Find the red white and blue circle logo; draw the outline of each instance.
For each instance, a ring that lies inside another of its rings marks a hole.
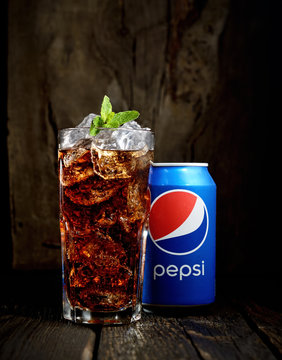
[[[194,252],[200,248],[205,241],[208,231],[209,223],[208,212],[205,204],[201,197],[191,191],[180,189],[165,192],[158,196],[151,205],[149,220],[149,231],[151,238],[156,246],[161,250],[169,254],[176,255],[186,255]]]

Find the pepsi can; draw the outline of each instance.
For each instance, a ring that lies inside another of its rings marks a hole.
[[[215,241],[216,219],[216,185],[209,173],[207,163],[153,163],[150,169],[149,178],[149,186],[151,194],[151,201],[146,252],[143,291],[143,304],[145,309],[153,309],[160,306],[191,306],[211,304],[215,299],[215,264],[216,246]]]

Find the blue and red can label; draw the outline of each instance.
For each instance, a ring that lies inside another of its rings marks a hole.
[[[151,204],[146,253],[143,293],[143,303],[155,305],[172,305],[177,306],[202,305],[212,303],[215,297],[215,235],[216,187],[207,170],[207,166],[194,165],[190,163],[184,166],[152,166],[149,178],[149,183],[151,194]]]

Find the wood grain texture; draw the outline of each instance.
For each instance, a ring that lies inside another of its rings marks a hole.
[[[175,318],[165,318],[158,316],[151,315],[143,313],[140,321],[134,324],[128,326],[116,327],[104,327],[102,330],[98,353],[98,360],[129,359],[135,360],[148,359],[156,360],[159,359],[198,359],[197,353],[191,342],[187,337]]]
[[[261,305],[259,305],[252,301],[241,304],[249,321],[250,319],[250,326],[253,326],[258,332],[261,336],[268,344],[273,349],[274,353],[282,355],[282,314],[278,312]]]
[[[93,357],[93,353],[95,341],[95,333],[86,327],[80,326],[75,326],[70,323],[66,323],[37,319],[33,319],[28,317],[8,315],[0,316],[0,356],[1,360],[12,360],[37,359],[47,360],[72,359],[91,360]]]
[[[197,309],[189,311],[190,315],[168,317],[149,314],[143,314],[141,321],[126,327],[102,328],[98,354],[98,359],[193,359],[251,359],[262,360],[266,359],[273,360],[282,355],[279,346],[272,350],[254,329],[250,326],[241,313],[225,303],[219,303],[210,311]],[[272,317],[277,320],[278,313]],[[282,337],[276,335],[276,341]]]
[[[219,279],[217,301],[209,307],[163,311],[159,308],[159,314],[150,314],[143,312],[141,321],[125,326],[100,326],[74,324],[62,319],[61,292],[61,272],[28,272],[18,271],[6,275],[2,282],[2,291],[0,299],[0,359],[92,359],[96,360],[113,359],[130,360],[157,359],[171,360],[188,359],[199,360],[218,359],[280,359],[282,355],[281,346],[281,295],[276,287],[276,293],[266,292],[260,289],[260,293],[250,291],[250,279],[240,279],[234,280]],[[269,282],[269,288],[274,288],[277,280]],[[264,283],[263,279],[253,279],[260,284]],[[266,299],[268,305],[262,305]]]
[[[255,331],[251,329],[241,314],[230,307],[221,306],[215,314],[208,314],[204,316],[192,316],[186,319],[180,319],[180,321],[202,358],[206,360],[211,359],[255,359],[260,360],[267,359],[272,360],[276,359],[272,352]]]

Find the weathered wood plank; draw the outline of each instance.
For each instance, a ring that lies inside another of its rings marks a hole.
[[[253,302],[249,302],[242,305],[248,318],[253,322],[254,327],[257,327],[258,332],[268,343],[272,344],[274,353],[279,353],[282,357],[282,317],[281,313],[274,311],[263,306],[261,306]]]
[[[242,359],[271,360],[276,358],[271,351],[258,335],[247,323],[239,312],[230,307],[220,305],[216,307],[213,313],[196,316],[191,316],[179,319],[180,323],[198,351],[202,359],[208,360],[211,359],[220,359],[225,360]]]
[[[111,359],[130,360],[163,359],[161,360],[185,359],[198,360],[199,358],[194,347],[182,328],[178,323],[176,319],[146,314],[142,313],[142,319],[138,322],[128,326],[110,327],[104,327],[102,330],[98,354],[98,360],[109,360]]]
[[[166,359],[203,359],[207,360],[212,359],[239,359],[274,360],[276,357],[253,328],[245,320],[241,313],[230,306],[221,303],[215,305],[212,309],[206,310],[191,310],[187,312],[193,315],[187,315],[178,318],[144,314],[141,321],[126,327],[103,328],[101,338],[98,355],[98,359]]]
[[[81,359],[85,360],[93,358],[93,353],[96,335],[92,330],[83,326],[78,326],[71,323],[60,322],[29,318],[23,316],[5,315],[0,317],[0,356],[1,360],[22,360],[26,359],[33,360],[52,360],[50,359],[58,360],[63,359],[73,360]]]

